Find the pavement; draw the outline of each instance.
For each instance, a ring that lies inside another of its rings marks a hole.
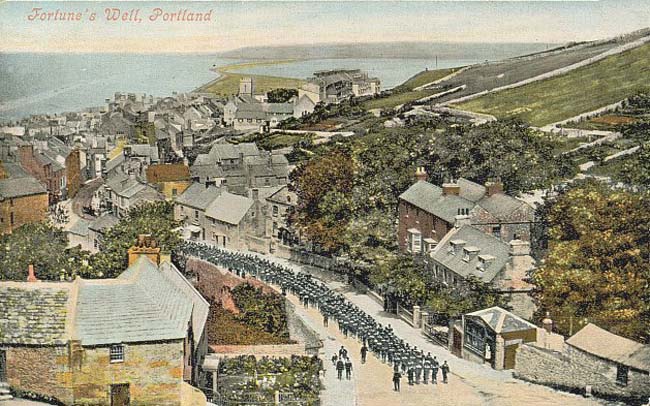
[[[275,262],[290,266],[297,270],[310,273],[327,284],[332,289],[339,291],[349,300],[384,325],[391,324],[397,335],[410,343],[437,357],[439,361],[447,360],[450,366],[451,374],[448,384],[408,386],[406,379],[402,379],[402,392],[393,392],[391,367],[383,363],[369,353],[367,363],[362,365],[360,359],[360,344],[355,338],[346,338],[339,332],[335,322],[331,321],[328,328],[322,327],[322,316],[315,308],[305,309],[294,296],[288,294],[288,299],[296,305],[297,314],[320,335],[325,345],[321,355],[327,368],[323,381],[325,387],[322,393],[322,406],[342,406],[346,405],[375,406],[389,405],[393,406],[430,404],[457,406],[471,405],[504,406],[541,406],[556,405],[560,406],[605,405],[611,403],[558,391],[544,386],[532,384],[513,378],[510,371],[500,371],[455,357],[448,350],[429,341],[419,330],[412,327],[394,315],[383,311],[383,307],[368,296],[341,282],[340,275],[269,256],[262,256]],[[349,381],[338,381],[330,360],[341,344],[346,347],[353,363],[353,379]]]

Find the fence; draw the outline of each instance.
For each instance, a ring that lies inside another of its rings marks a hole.
[[[413,313],[409,311],[404,307],[397,303],[397,315],[403,320],[413,327],[415,327],[413,321],[414,320]]]

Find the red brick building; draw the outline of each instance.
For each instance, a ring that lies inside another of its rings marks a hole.
[[[38,180],[47,189],[49,196],[49,203],[53,204],[66,198],[66,190],[67,183],[66,170],[65,166],[40,151],[34,149],[33,145],[21,145],[18,150],[19,158],[21,166],[32,176]]]
[[[488,182],[484,186],[462,178],[455,182],[444,183],[441,187],[429,183],[425,180],[427,176],[423,169],[419,168],[416,174],[418,181],[399,197],[398,213],[399,217],[398,234],[398,243],[402,251],[417,253],[430,252],[436,245],[454,226],[457,216],[469,216],[471,225],[506,242],[517,239],[530,241],[530,228],[534,218],[533,209],[528,204],[503,193],[503,185],[499,182]]]

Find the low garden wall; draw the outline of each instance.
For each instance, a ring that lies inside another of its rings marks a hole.
[[[533,345],[525,344],[519,347],[517,351],[514,376],[520,379],[566,391],[584,395],[586,386],[591,386],[593,395],[607,399],[624,400],[632,404],[636,403],[641,404],[645,402],[650,395],[650,380],[647,374],[643,374],[630,369],[627,387],[616,384],[616,364],[599,358],[592,355],[566,345],[562,352],[547,350]]]

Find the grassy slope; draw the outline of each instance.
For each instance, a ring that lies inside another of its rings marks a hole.
[[[619,101],[643,89],[650,90],[650,43],[618,55],[611,56],[594,64],[575,70],[563,75],[517,88],[503,91],[488,95],[460,104],[459,108],[494,115],[500,118],[516,117],[538,126],[560,121]]]
[[[217,69],[221,76],[216,80],[202,87],[201,91],[209,92],[222,95],[229,95],[238,93],[240,79],[244,77],[252,77],[255,82],[255,88],[258,93],[263,93],[276,88],[298,88],[305,83],[305,80],[263,75],[254,75],[239,73],[235,71],[251,67],[266,66],[294,62],[292,60],[278,60],[280,61],[262,62],[253,62],[229,65]]]
[[[441,92],[439,89],[418,91],[413,91],[412,89],[443,78],[451,74],[459,68],[446,69],[423,71],[408,80],[397,88],[396,91],[403,89],[407,89],[407,91],[400,93],[395,93],[389,96],[369,100],[363,103],[363,107],[367,109],[390,108]]]

